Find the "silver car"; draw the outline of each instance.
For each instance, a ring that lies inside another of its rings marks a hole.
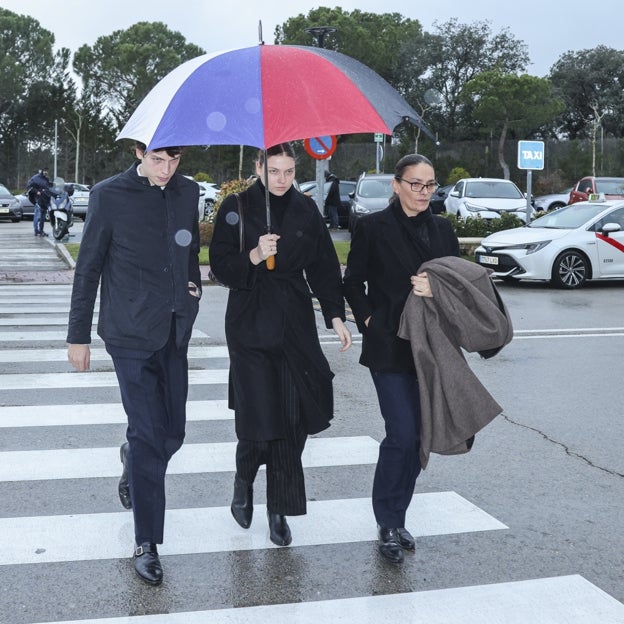
[[[349,231],[353,233],[357,220],[363,215],[385,209],[389,205],[390,199],[393,193],[392,181],[395,175],[391,174],[362,174],[358,180],[355,190],[349,194],[351,202],[349,216]]]

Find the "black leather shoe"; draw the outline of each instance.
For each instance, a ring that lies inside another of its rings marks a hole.
[[[156,544],[150,543],[144,543],[135,547],[134,556],[134,565],[137,575],[146,583],[156,586],[162,584],[163,575],[163,571],[157,550]]]
[[[396,530],[399,544],[403,549],[411,551],[415,551],[415,541],[412,535],[404,528],[397,528]]]
[[[404,557],[402,548],[399,539],[397,529],[393,528],[387,529],[389,528],[378,527],[378,534],[379,540],[378,547],[380,552],[384,558],[393,563],[402,563]]]
[[[246,529],[250,527],[252,521],[253,511],[253,484],[244,481],[235,474],[233,499],[231,505],[231,512],[235,520],[241,527]]]
[[[276,514],[272,513],[267,510],[267,514],[270,532],[270,540],[275,544],[279,546],[288,546],[292,541],[292,537],[290,529],[285,516],[280,514]]]
[[[131,509],[132,507],[128,477],[127,462],[128,442],[124,442],[120,448],[120,457],[123,467],[122,474],[118,486],[118,493],[122,506],[126,509]]]

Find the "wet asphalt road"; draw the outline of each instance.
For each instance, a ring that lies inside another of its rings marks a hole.
[[[620,390],[624,369],[623,283],[591,284],[579,291],[558,291],[541,284],[499,285],[514,322],[515,338],[497,357],[487,361],[467,355],[473,369],[505,411],[478,436],[474,449],[467,455],[448,457],[434,456],[417,483],[417,494],[454,492],[505,525],[505,529],[449,533],[418,538],[417,552],[398,568],[387,564],[377,555],[374,540],[300,546],[296,532],[291,548],[172,554],[165,557],[166,583],[156,590],[137,582],[127,558],[0,565],[0,622],[13,624],[236,608],[249,606],[321,601],[504,583],[577,574],[619,601],[624,603],[622,512],[624,496],[624,419]],[[0,482],[0,519],[120,512],[114,477]],[[319,437],[383,437],[383,429],[368,371],[358,364],[360,342],[344,355],[319,319],[319,333],[335,376],[336,404],[333,426]],[[30,450],[115,447],[123,437],[123,424],[2,428],[0,454]],[[369,497],[374,466],[370,464],[310,467],[305,471],[309,501],[345,500]],[[173,474],[168,479],[168,507],[173,510],[229,506],[232,472]],[[118,401],[115,389],[100,387],[14,390],[0,386],[0,406],[29,405],[34,407],[72,404],[79,413],[81,405]],[[224,345],[223,316],[228,292],[220,286],[206,287],[196,328],[205,334],[196,344],[207,349]],[[34,337],[51,326],[24,326],[21,321],[32,309],[13,318],[3,307],[1,332],[34,331],[31,342],[2,341],[0,349],[64,349],[62,340],[39,341]],[[235,441],[231,421],[189,422],[187,444]],[[4,362],[0,381],[13,373],[28,377],[69,371],[65,362]],[[191,386],[190,401],[227,398],[225,384]],[[197,370],[227,367],[227,359],[196,359],[191,366]],[[27,224],[0,224],[0,239],[10,227],[17,231]],[[76,540],[96,543],[99,535],[76,535]],[[256,503],[264,502],[261,476]],[[103,361],[94,367],[104,373],[111,367]],[[339,525],[349,525],[350,517],[336,517]]]

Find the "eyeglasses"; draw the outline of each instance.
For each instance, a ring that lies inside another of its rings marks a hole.
[[[408,183],[412,192],[420,193],[424,191],[428,193],[434,193],[440,186],[438,182],[433,182],[426,184],[415,182],[410,182],[400,177],[396,177],[397,181]]]

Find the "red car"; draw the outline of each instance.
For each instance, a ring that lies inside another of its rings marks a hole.
[[[570,192],[568,205],[581,201],[586,201],[590,194],[604,194],[605,199],[624,199],[624,178],[618,177],[602,177],[586,176],[577,182]]]

